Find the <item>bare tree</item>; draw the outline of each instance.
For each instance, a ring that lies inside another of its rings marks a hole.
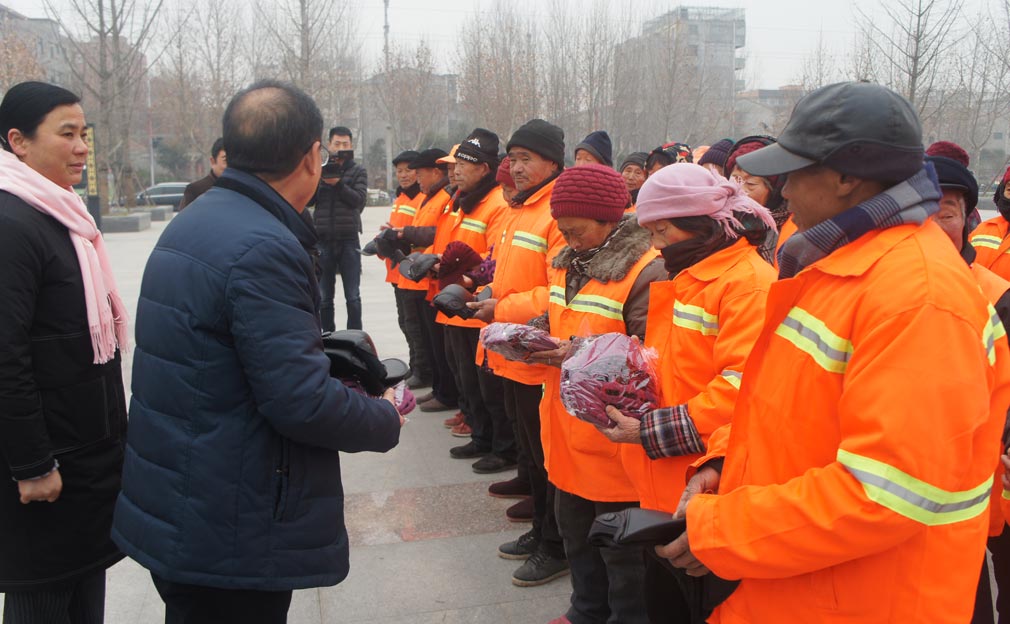
[[[870,37],[878,64],[883,66],[883,76],[888,84],[915,105],[923,118],[941,113],[943,106],[943,93],[951,74],[945,64],[949,52],[959,41],[957,26],[965,0],[893,0],[881,5],[886,18],[871,16],[859,9],[859,21]]]
[[[816,46],[803,60],[797,82],[805,93],[835,82],[838,77],[838,71],[835,57],[828,48],[823,37],[823,32],[819,32]]]
[[[85,90],[84,99],[89,112],[98,118],[97,130],[100,169],[111,171],[120,193],[130,206],[139,183],[133,171],[130,140],[134,118],[133,113],[142,82],[146,80],[151,61],[148,57],[156,25],[165,0],[64,0],[43,0],[49,17],[71,36],[63,39],[66,44],[64,55]]]
[[[422,40],[414,49],[392,45],[387,54],[388,62],[383,61],[386,68],[371,79],[372,93],[380,103],[393,131],[392,138],[394,151],[429,147],[423,143],[425,138],[438,130],[438,121],[446,118],[448,104],[445,80],[436,78],[434,57],[428,44]],[[448,128],[442,127],[441,134],[445,134]]]
[[[4,19],[0,24],[0,92],[5,92],[15,84],[27,80],[44,79],[45,73],[43,68],[24,40],[13,30],[8,22]]]

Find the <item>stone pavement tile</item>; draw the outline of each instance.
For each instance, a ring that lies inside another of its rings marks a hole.
[[[499,558],[496,554],[497,545],[518,537],[519,530],[480,535],[351,548],[351,573],[344,582],[334,588],[320,590],[323,623],[329,624],[367,622],[464,622],[468,619],[422,619],[429,614],[459,613],[463,617],[481,607],[499,607],[486,612],[488,619],[479,620],[485,624],[506,624],[523,621],[510,618],[527,616],[527,611],[511,605],[531,601],[543,601],[533,611],[551,613],[554,618],[567,607],[570,594],[570,581],[567,576],[540,587],[521,588],[511,585],[511,575],[520,563]],[[537,619],[526,620],[535,624],[541,620]]]
[[[389,492],[371,492],[348,496],[345,501],[345,521],[352,547],[385,544],[510,531],[518,527],[507,521],[505,511],[514,501],[487,496],[485,483],[470,483],[435,487],[406,489]]]

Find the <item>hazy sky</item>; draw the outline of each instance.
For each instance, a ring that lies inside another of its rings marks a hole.
[[[657,0],[614,0],[614,7],[641,6],[643,21],[677,6],[708,6],[741,7],[746,9],[748,67],[744,75],[749,87],[773,88],[793,82],[799,76],[803,60],[822,37],[827,47],[837,55],[839,65],[844,64],[843,56],[851,50],[856,32],[856,6],[871,12],[880,12],[880,0],[840,1],[810,0],[696,0],[684,2]],[[452,71],[454,34],[467,20],[494,1],[507,1],[528,9],[531,13],[543,15],[547,3],[540,0],[390,0],[391,40],[413,44],[424,36],[443,60],[442,71]],[[359,15],[360,33],[367,56],[377,59],[381,50],[383,34],[383,0],[352,0],[345,4]],[[41,0],[0,0],[4,4],[30,16],[43,16]],[[587,6],[590,0],[564,0],[564,5],[574,12]],[[968,6],[977,6],[985,0],[969,0]]]

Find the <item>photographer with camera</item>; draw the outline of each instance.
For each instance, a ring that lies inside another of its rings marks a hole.
[[[359,235],[362,231],[361,216],[367,198],[367,173],[365,168],[354,161],[353,138],[351,130],[343,126],[330,128],[327,148],[330,153],[330,160],[324,167],[316,195],[310,203],[314,205],[314,223],[318,234],[320,255],[321,324],[324,331],[335,330],[334,303],[336,275],[340,273],[347,310],[347,329],[362,329],[360,292],[361,260]]]

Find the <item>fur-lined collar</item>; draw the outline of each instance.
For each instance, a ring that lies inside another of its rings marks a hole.
[[[620,228],[609,244],[598,252],[588,263],[587,277],[604,283],[623,280],[638,261],[652,246],[650,232],[638,225],[635,215],[625,215],[620,222]],[[554,258],[552,266],[557,269],[568,269],[576,253],[567,245]]]

